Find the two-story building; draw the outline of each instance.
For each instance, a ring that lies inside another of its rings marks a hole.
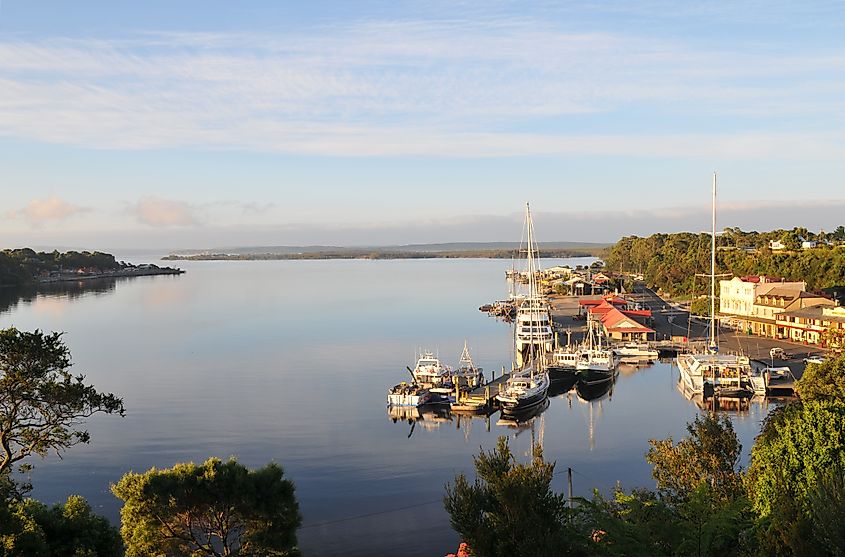
[[[760,334],[765,334],[757,331],[766,331],[765,325],[771,325],[769,336],[774,336],[774,306],[767,309],[754,307],[761,298],[777,287],[783,293],[790,291],[794,293],[804,292],[806,284],[802,281],[794,282],[788,282],[779,278],[762,275],[743,276],[720,281],[719,298],[719,308],[720,318],[734,328],[738,330]],[[759,319],[770,319],[770,323]]]
[[[824,335],[827,330],[832,329],[845,333],[845,307],[814,306],[807,308],[782,312],[776,318],[778,338],[816,345],[825,345]]]

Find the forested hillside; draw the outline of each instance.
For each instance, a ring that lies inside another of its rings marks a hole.
[[[813,249],[801,249],[799,238],[835,242],[845,239],[845,231],[840,226],[834,233],[813,235],[804,229],[780,230],[762,233],[728,229],[717,237],[716,272],[740,276],[754,274],[763,274],[793,280],[804,280],[811,291],[845,284],[845,246],[821,244]],[[623,238],[607,251],[605,262],[610,271],[641,273],[649,286],[662,289],[674,295],[704,294],[707,279],[694,275],[710,272],[710,234],[677,233],[673,234],[655,234],[646,238],[632,236]],[[768,243],[773,240],[779,240],[792,249],[772,252]]]

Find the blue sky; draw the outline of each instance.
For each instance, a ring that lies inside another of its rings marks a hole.
[[[108,248],[149,247],[173,248],[265,244],[389,244],[423,242],[516,240],[523,203],[531,200],[541,241],[613,241],[620,235],[706,228],[711,171],[720,174],[720,225],[762,229],[797,226],[830,229],[845,222],[845,42],[845,6],[840,2],[597,2],[434,1],[336,2],[87,2],[2,0],[0,16],[0,244]]]

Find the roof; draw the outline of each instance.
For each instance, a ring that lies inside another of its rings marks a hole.
[[[611,308],[601,319],[602,326],[608,331],[619,331],[634,332],[653,333],[654,330],[641,324],[617,309]]]
[[[579,300],[579,305],[584,306],[597,306],[608,302],[614,305],[628,305],[628,301],[620,297],[611,295],[598,298],[594,298],[584,299]]]
[[[783,312],[777,315],[778,321],[784,320],[784,318],[789,317],[808,318],[841,323],[845,323],[845,316],[841,316],[828,314],[824,314],[823,310],[823,306],[812,306],[807,308]]]

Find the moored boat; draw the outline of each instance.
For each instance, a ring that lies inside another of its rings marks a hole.
[[[427,389],[417,384],[405,382],[402,382],[388,389],[387,401],[389,406],[418,407],[432,402],[434,395]]]
[[[439,358],[429,351],[423,351],[419,356],[415,367],[411,372],[416,383],[437,387],[450,384],[452,369],[440,362]]]

